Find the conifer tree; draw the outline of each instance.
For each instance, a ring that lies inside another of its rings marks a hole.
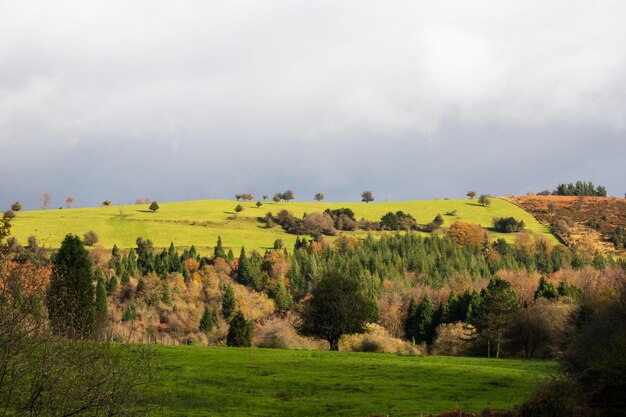
[[[230,285],[228,285],[225,290],[223,297],[222,304],[222,314],[224,318],[228,320],[231,316],[235,308],[235,296],[233,287]]]
[[[413,341],[417,340],[417,328],[416,315],[418,306],[415,299],[411,297],[407,311],[407,316],[405,320],[404,325],[405,335],[408,340]]]
[[[252,331],[253,329],[252,322],[247,321],[242,312],[237,312],[231,321],[230,324],[227,336],[227,345],[231,347],[250,347],[252,340]]]
[[[118,283],[117,277],[114,274],[109,281],[107,286],[107,290],[112,293],[113,292],[117,291]]]
[[[54,257],[52,275],[47,295],[47,301],[49,316],[53,332],[57,335],[73,338],[79,338],[90,337],[94,329],[95,317],[94,289],[92,281],[91,263],[87,252],[80,238],[75,235],[68,234],[63,241],[59,250]]]
[[[199,329],[204,332],[208,332],[211,331],[214,325],[217,321],[216,311],[213,309],[209,309],[209,307],[205,305],[204,311],[199,324]]]
[[[539,298],[553,299],[558,297],[558,292],[554,285],[545,279],[545,277],[541,277],[539,281],[538,287],[533,295],[535,300]]]
[[[106,326],[107,320],[107,313],[108,307],[107,294],[103,278],[98,278],[96,286],[95,297],[95,308],[96,320],[95,327],[98,333],[102,332]]]
[[[226,254],[222,244],[221,236],[218,236],[218,239],[217,244],[214,249],[214,259],[220,257],[224,259],[226,258]]]
[[[432,344],[433,334],[433,319],[434,311],[432,303],[427,294],[418,306],[415,317],[416,325],[416,337],[415,339],[417,343],[425,342],[428,344]]]
[[[279,281],[276,288],[275,293],[275,299],[277,310],[283,312],[289,311],[293,306],[293,298],[290,292],[285,286],[282,281]]]
[[[238,266],[237,280],[240,284],[244,285],[248,285],[252,282],[251,275],[250,266],[248,260],[246,256],[245,248],[242,246],[239,259]]]

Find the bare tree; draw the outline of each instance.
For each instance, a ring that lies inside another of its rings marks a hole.
[[[47,192],[45,192],[40,198],[43,209],[47,209],[51,204],[52,203],[52,199],[49,193]]]
[[[67,208],[71,208],[74,202],[74,198],[72,196],[68,196],[66,199],[66,202]]]

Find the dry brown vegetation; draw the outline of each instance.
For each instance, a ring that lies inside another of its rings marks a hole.
[[[556,227],[555,233],[568,245],[576,244],[586,246],[596,246],[605,253],[616,253],[615,247],[609,241],[611,234],[618,225],[626,229],[626,199],[622,198],[606,197],[549,196],[548,196],[520,196],[510,197],[506,199],[529,212],[542,223]],[[561,227],[569,229],[564,231],[558,230],[559,222]]]

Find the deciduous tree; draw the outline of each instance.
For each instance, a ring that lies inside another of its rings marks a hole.
[[[41,202],[43,209],[47,209],[51,204],[52,203],[52,199],[49,193],[47,192],[45,192],[41,197]]]
[[[154,201],[150,204],[149,208],[152,212],[156,212],[160,208],[157,202],[155,201]]]
[[[319,202],[321,202],[325,198],[324,194],[320,192],[315,194],[314,199]]]
[[[324,274],[311,293],[311,297],[304,302],[300,314],[300,320],[296,327],[299,334],[329,341],[330,350],[338,350],[340,337],[345,334],[363,333],[366,329],[366,324],[375,320],[376,306],[372,298],[367,295],[360,280],[345,273],[336,271],[329,271]]]
[[[370,191],[365,191],[361,193],[362,202],[368,203],[374,201],[374,196],[372,192]]]

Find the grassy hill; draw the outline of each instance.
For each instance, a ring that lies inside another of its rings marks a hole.
[[[157,359],[165,368],[164,377],[150,397],[157,404],[161,398],[168,398],[169,403],[161,415],[214,416],[365,416],[369,414],[399,416],[416,416],[442,412],[456,408],[476,412],[489,406],[495,409],[507,409],[524,401],[533,390],[538,379],[556,374],[558,365],[554,362],[430,356],[417,357],[379,354],[235,348],[187,347],[157,346]]]
[[[242,202],[244,209],[236,219],[232,219],[237,202],[225,200],[205,200],[182,202],[160,203],[160,210],[154,213],[148,211],[148,204],[106,207],[27,211],[19,212],[13,223],[12,235],[22,244],[26,243],[28,236],[34,235],[43,246],[57,248],[64,236],[71,232],[81,236],[90,229],[97,233],[103,246],[112,247],[114,243],[123,248],[134,247],[136,238],[140,236],[152,240],[157,247],[166,247],[172,242],[177,246],[189,246],[193,244],[200,249],[212,247],[220,234],[226,247],[238,248],[243,245],[249,248],[261,249],[271,247],[276,239],[282,238],[288,248],[292,247],[297,236],[286,234],[279,226],[267,230],[257,219],[269,212],[276,213],[284,208],[301,217],[304,213],[320,212],[328,208],[349,207],[355,212],[357,219],[379,220],[387,212],[401,210],[414,216],[418,223],[429,223],[439,212],[445,219],[444,228],[457,219],[479,224],[490,228],[493,217],[512,216],[525,222],[528,231],[547,235],[550,239],[554,239],[549,233],[549,228],[535,220],[533,216],[511,203],[502,199],[494,198],[490,207],[480,206],[476,201],[464,200],[439,200],[373,203],[348,203],[314,202],[266,203],[258,209],[254,202]],[[456,216],[444,215],[456,209]],[[514,235],[504,235],[507,240],[513,239]],[[366,235],[361,231],[356,235]]]

